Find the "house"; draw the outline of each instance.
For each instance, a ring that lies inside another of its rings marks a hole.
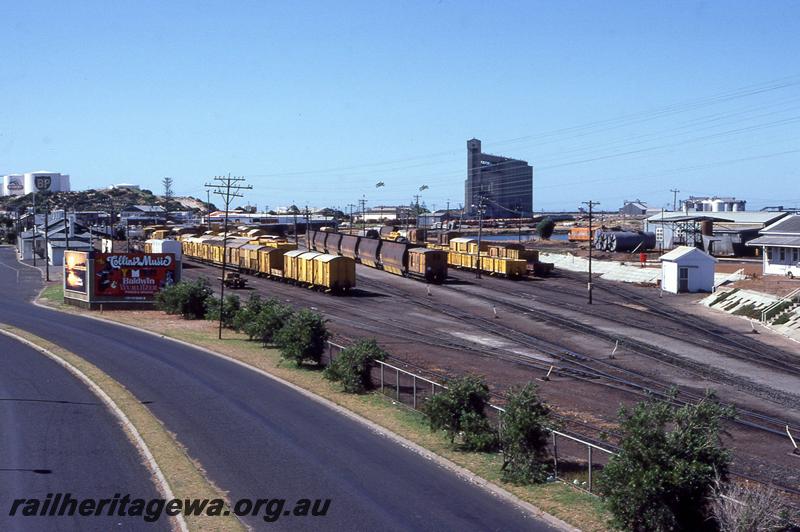
[[[761,230],[758,237],[748,242],[748,246],[762,249],[763,275],[784,275],[791,278],[800,277],[800,214],[793,214],[783,218]]]
[[[165,208],[161,206],[149,205],[131,205],[124,208],[120,213],[120,218],[123,224],[128,225],[145,225],[162,224],[166,222],[167,218],[167,214]]]
[[[662,256],[662,277],[661,286],[664,291],[673,293],[696,292],[712,292],[714,287],[715,266],[717,259],[697,248],[688,246],[680,246]]]
[[[63,254],[65,249],[86,251],[92,249],[91,241],[95,238],[99,238],[101,231],[95,231],[93,236],[91,230],[68,219],[66,224],[63,218],[53,221],[49,221],[46,228],[43,224],[32,229],[20,233],[17,240],[18,252],[23,260],[32,260],[35,252],[37,257],[43,259],[46,255],[51,265],[61,265],[63,261]]]

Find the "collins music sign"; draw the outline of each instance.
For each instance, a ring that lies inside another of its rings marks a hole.
[[[176,262],[173,254],[135,253],[95,253],[93,277],[94,287],[94,297],[99,298],[109,298],[131,300],[148,300],[153,298],[155,294],[163,288],[176,283]]]

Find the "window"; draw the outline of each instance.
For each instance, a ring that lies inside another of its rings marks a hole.
[[[792,261],[796,263],[800,261],[800,249],[796,248],[792,248]]]
[[[780,262],[785,262],[786,258],[786,248],[782,247],[780,249]]]

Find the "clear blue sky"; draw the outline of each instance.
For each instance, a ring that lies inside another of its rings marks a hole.
[[[749,207],[800,203],[800,1],[629,2],[479,2],[444,0],[437,2],[238,2],[99,2],[3,2],[0,6],[2,26],[0,112],[0,174],[45,169],[70,173],[75,190],[131,181],[159,192],[162,176],[174,177],[176,193],[204,196],[203,182],[223,172],[245,176],[255,189],[245,198],[260,207],[285,205],[344,206],[366,196],[369,205],[408,202],[420,185],[429,185],[422,197],[429,207],[463,203],[467,139],[482,138],[485,151],[527,160],[534,166],[535,210],[574,209],[582,200],[600,200],[603,208],[618,208],[625,199],[640,198],[659,208],[672,201],[671,187],[687,194],[733,195],[749,200]]]

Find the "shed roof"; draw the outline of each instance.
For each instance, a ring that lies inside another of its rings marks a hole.
[[[757,223],[766,225],[786,216],[787,212],[751,211],[735,211],[715,212],[705,211],[684,213],[683,211],[677,211],[675,212],[665,212],[656,214],[647,218],[646,221],[656,223],[661,222],[663,215],[663,221],[667,222],[688,221],[700,221],[704,220],[723,221],[731,223],[744,223],[748,224]]]
[[[717,262],[717,259],[695,247],[687,246],[680,246],[676,248],[660,257],[662,261],[674,262],[693,254],[698,257],[706,258],[713,262]]]

